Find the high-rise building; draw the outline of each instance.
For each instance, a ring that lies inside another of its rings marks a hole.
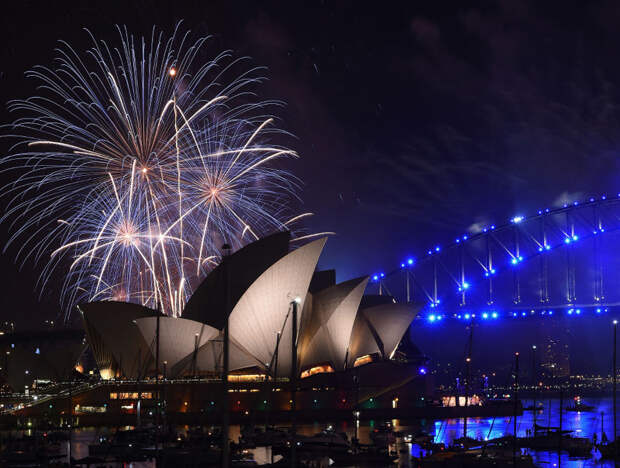
[[[562,321],[550,320],[541,323],[540,332],[540,348],[542,352],[541,363],[542,377],[547,379],[552,378],[564,378],[570,376],[570,366],[569,343],[568,329]]]

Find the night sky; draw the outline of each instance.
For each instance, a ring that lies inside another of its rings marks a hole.
[[[179,19],[197,35],[212,34],[211,53],[231,49],[268,68],[261,97],[282,99],[288,104],[279,114],[283,127],[297,137],[286,142],[303,157],[288,166],[304,183],[299,210],[317,213],[308,224],[309,231],[336,231],[319,263],[322,268],[337,268],[339,280],[395,267],[405,256],[418,253],[483,224],[503,222],[517,213],[532,213],[538,209],[619,190],[618,170],[620,135],[620,53],[620,5],[616,2],[550,2],[509,0],[494,2],[220,2],[45,2],[7,2],[0,18],[0,102],[34,94],[33,84],[23,73],[35,64],[51,64],[57,39],[65,39],[76,48],[89,45],[84,26],[101,39],[117,41],[116,24],[127,25],[132,33],[149,35],[154,24],[170,33]],[[37,301],[32,264],[18,273],[11,250],[0,258],[2,314],[28,319],[59,312],[52,294]],[[3,108],[0,121],[6,124],[13,119]],[[2,237],[6,239],[8,226],[2,225]]]

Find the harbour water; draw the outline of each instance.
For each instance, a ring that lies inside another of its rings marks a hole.
[[[592,411],[582,412],[563,411],[562,420],[563,429],[573,431],[573,436],[601,439],[601,430],[611,439],[613,433],[612,398],[583,398],[582,402],[595,407]],[[410,422],[400,420],[386,421],[366,421],[360,423],[357,433],[361,443],[371,443],[370,434],[377,426],[387,423],[392,424],[395,430],[416,433],[422,430],[434,436],[435,442],[450,445],[453,440],[463,436],[463,419],[451,419],[449,420],[426,420]],[[497,418],[469,418],[467,435],[480,441],[513,434],[513,421],[511,417],[499,417]],[[594,451],[590,459],[570,459],[565,453],[558,457],[558,453],[548,452],[530,452],[538,466],[577,468],[594,466],[608,468],[613,467],[613,462],[600,460],[600,455]],[[108,433],[108,428],[81,428],[74,431],[72,437],[72,457],[77,458],[87,457],[88,453],[88,444],[95,442],[99,436]],[[312,435],[331,425],[337,432],[345,432],[350,439],[356,432],[354,421],[337,421],[330,423],[298,424],[298,432],[305,435]],[[558,427],[560,422],[559,399],[539,400],[545,406],[535,414],[538,425]],[[411,456],[418,457],[423,454],[418,446],[399,440],[394,448],[399,454],[400,466],[405,467],[416,466],[411,461]],[[517,418],[517,436],[526,436],[528,431],[534,427],[534,411],[525,411],[523,415]],[[271,458],[268,449],[263,448],[255,450],[254,455],[257,462],[265,462]],[[236,440],[239,436],[240,426],[231,426],[231,439]],[[131,466],[140,467],[154,466],[149,463],[138,463]],[[522,400],[525,407],[533,404],[532,400]],[[563,405],[565,408],[573,403],[566,398]]]
[[[601,441],[601,429],[611,440],[613,432],[612,398],[583,398],[582,403],[594,406],[594,410],[584,412],[562,411],[562,429],[573,431],[572,435],[579,437],[585,437],[592,440],[595,435],[597,440]],[[468,436],[480,440],[490,439],[513,434],[513,421],[510,416],[500,418],[468,418]],[[571,459],[564,453],[558,458],[558,453],[546,452],[530,452],[537,464],[544,467],[553,467],[560,466],[570,468],[577,468],[595,466],[608,468],[614,466],[614,461],[600,460],[600,455],[595,451],[590,459]],[[463,419],[454,419],[453,420],[433,421],[435,441],[448,445],[456,438],[463,436]],[[558,427],[560,422],[560,400],[555,398],[550,400],[538,400],[538,404],[542,403],[544,408],[536,413],[536,424],[543,426]],[[517,436],[522,437],[527,436],[527,431],[533,429],[534,419],[534,411],[524,411],[524,415],[517,417]],[[573,400],[565,399],[563,404],[564,408],[573,404]],[[532,405],[533,400],[523,400],[524,407]],[[417,453],[414,447],[412,452]]]

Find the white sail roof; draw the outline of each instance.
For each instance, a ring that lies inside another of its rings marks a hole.
[[[405,304],[395,303],[372,307],[364,310],[363,312],[368,321],[375,329],[383,345],[383,349],[386,358],[391,358],[402,338],[413,320],[419,311],[419,307],[415,307],[410,304]]]
[[[235,306],[229,318],[229,326],[230,336],[239,343],[258,361],[267,365],[272,362],[276,347],[277,333],[281,332],[278,355],[278,364],[277,375],[289,375],[292,363],[291,356],[291,321],[289,314],[293,300],[298,299],[298,322],[301,322],[303,305],[313,273],[327,238],[321,238],[296,249],[276,262],[258,277],[246,291]]]
[[[192,294],[185,306],[182,314],[183,318],[200,321],[220,330],[223,329],[227,316],[230,310],[226,310],[228,299],[233,307],[239,299],[251,284],[269,267],[289,252],[290,232],[284,231],[269,235],[247,245],[230,255],[227,259],[229,275],[221,262],[216,268],[212,270]],[[226,285],[227,280],[229,284],[227,289]]]
[[[101,374],[103,378],[109,378],[119,368],[124,376],[131,378],[136,378],[144,374],[150,363],[151,356],[146,342],[132,321],[139,318],[156,316],[159,312],[137,304],[111,301],[103,301],[83,304],[78,307],[83,313],[87,335]]]
[[[368,281],[368,276],[347,281],[325,289],[314,294],[312,298],[311,318],[301,333],[309,337],[301,352],[301,369],[320,363],[329,362],[335,370],[343,370],[346,363],[346,355],[353,327],[360,302]]]
[[[223,337],[221,333],[218,337],[211,340],[198,350],[196,366],[199,372],[210,372],[221,373],[223,369]],[[249,368],[256,367],[264,369],[265,365],[257,360],[249,354],[237,343],[231,338],[229,345],[229,370],[232,371]]]
[[[211,326],[193,320],[170,317],[159,317],[159,367],[161,373],[163,368],[163,362],[166,361],[166,371],[168,376],[172,378],[177,377],[184,369],[179,369],[178,364],[184,359],[193,355],[195,348],[199,349],[209,341],[219,335],[219,331]],[[156,356],[157,317],[135,319],[135,323],[151,351],[152,356]]]
[[[390,303],[363,309],[358,312],[350,343],[348,359],[348,365],[352,366],[357,358],[370,354],[379,353],[385,358],[390,358],[396,349],[408,327],[419,311],[421,306],[410,304]]]

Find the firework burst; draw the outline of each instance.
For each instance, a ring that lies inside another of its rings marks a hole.
[[[17,143],[2,161],[5,171],[13,171],[15,181],[3,189],[11,199],[3,220],[10,221],[13,233],[8,245],[19,242],[18,258],[44,264],[38,287],[44,288],[54,273],[64,274],[62,300],[67,312],[79,301],[104,300],[125,300],[163,309],[169,315],[179,315],[192,290],[221,257],[220,249],[224,241],[237,248],[270,232],[289,228],[290,220],[289,201],[295,197],[297,183],[291,174],[277,167],[278,159],[296,157],[296,152],[271,142],[279,132],[267,110],[278,102],[254,100],[254,87],[262,81],[257,67],[235,74],[244,61],[225,52],[205,61],[207,37],[193,42],[177,28],[169,39],[154,30],[149,39],[135,37],[119,27],[120,41],[116,49],[92,37],[92,45],[83,55],[64,42],[59,48],[55,68],[36,67],[26,75],[38,80],[40,96],[9,102],[9,109],[22,115],[10,126]]]

